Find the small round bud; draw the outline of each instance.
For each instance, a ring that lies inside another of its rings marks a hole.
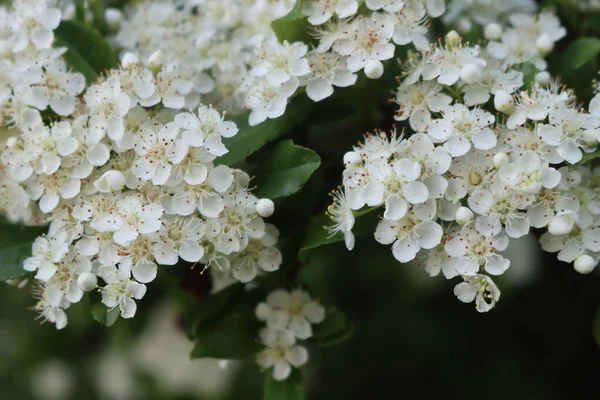
[[[269,199],[265,198],[261,199],[259,199],[256,205],[256,210],[258,214],[262,217],[270,217],[274,212],[275,207],[273,201]]]
[[[471,21],[467,18],[461,18],[461,19],[457,21],[456,27],[459,32],[465,34],[471,31],[472,27],[472,25]]]
[[[357,152],[351,151],[344,154],[343,161],[344,165],[349,165],[360,162],[362,159],[361,155]]]
[[[120,191],[125,185],[125,178],[123,174],[118,171],[112,170],[106,172],[98,179],[93,183],[94,187],[100,192],[105,193],[109,193],[115,191]]]
[[[502,152],[498,153],[493,156],[493,163],[496,168],[500,168],[501,167],[509,162],[509,158],[507,154]]]
[[[498,90],[494,97],[494,105],[495,109],[506,114],[511,114],[514,109],[514,101],[512,96],[507,92],[502,90]]]
[[[456,211],[455,218],[456,222],[461,226],[466,224],[474,219],[474,214],[472,210],[466,207],[461,207]]]
[[[573,266],[575,270],[581,274],[587,274],[591,273],[594,269],[596,265],[595,260],[590,256],[584,254],[575,259]]]
[[[255,314],[256,318],[262,321],[266,321],[269,316],[271,315],[272,311],[270,307],[266,304],[267,303],[262,302],[257,305],[257,306],[255,310]]]
[[[88,292],[94,290],[97,286],[97,278],[94,274],[87,272],[80,274],[78,278],[77,283],[81,290],[85,291],[83,292]]]
[[[125,53],[121,61],[121,64],[123,68],[128,68],[133,65],[139,63],[139,58],[134,53],[128,52],[126,53]]]
[[[9,137],[6,141],[6,146],[10,148],[15,146],[17,144],[18,140],[18,138],[13,136],[14,137]]]
[[[553,235],[558,236],[565,235],[571,232],[574,226],[574,220],[570,214],[564,214],[560,215],[557,215],[552,219],[548,225],[548,231]]]
[[[544,33],[537,38],[536,42],[536,46],[540,53],[544,54],[544,55],[549,53],[554,48],[554,44],[549,35],[545,33]]]
[[[503,33],[502,28],[499,24],[495,23],[488,23],[484,28],[484,37],[488,40],[497,40],[501,38],[502,34]]]
[[[111,31],[116,31],[119,27],[124,18],[122,13],[119,9],[115,8],[106,8],[104,14],[105,20],[109,27]]]
[[[365,66],[364,68],[364,72],[367,78],[372,79],[378,79],[383,75],[384,69],[383,65],[381,61],[375,60],[369,60]]]
[[[154,69],[160,69],[166,62],[166,57],[165,57],[163,52],[159,50],[157,50],[150,55],[149,60],[149,66]]]
[[[550,82],[551,76],[549,72],[547,71],[541,71],[536,74],[534,79],[536,83],[542,84],[546,84]]]
[[[451,30],[445,37],[445,41],[446,45],[450,47],[454,47],[460,43],[460,35],[455,30]]]
[[[462,80],[468,84],[474,83],[480,80],[482,76],[481,68],[473,64],[467,64],[461,69],[460,76]]]

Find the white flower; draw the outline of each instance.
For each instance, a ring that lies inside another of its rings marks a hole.
[[[233,277],[241,282],[246,283],[251,281],[257,276],[260,271],[270,272],[278,270],[282,262],[282,253],[275,247],[279,234],[278,230],[272,225],[266,223],[265,228],[265,233],[260,239],[249,239],[245,249],[237,253],[233,253],[230,257],[230,266]]]
[[[379,223],[375,232],[375,239],[380,243],[385,245],[393,243],[392,250],[394,257],[400,262],[405,263],[414,259],[421,248],[427,249],[431,249],[440,244],[443,232],[442,227],[432,220],[436,217],[435,200],[431,200],[423,206],[416,206],[401,219],[393,221],[384,218]]]
[[[257,306],[256,314],[258,319],[265,321],[268,329],[276,332],[289,331],[297,338],[303,340],[310,338],[312,335],[312,324],[317,324],[323,321],[325,317],[325,308],[315,301],[305,292],[298,289],[290,292],[280,289],[272,292],[267,296],[266,303],[262,303]]]
[[[99,178],[93,183],[96,188],[99,192],[103,193],[107,193],[115,191],[121,191],[125,185],[125,178],[123,174],[118,171],[111,170],[106,172]]]
[[[444,143],[444,147],[452,157],[462,156],[470,150],[472,141],[475,148],[483,150],[491,149],[496,146],[497,140],[495,134],[489,127],[495,120],[494,116],[488,112],[478,108],[470,109],[461,104],[458,104],[448,107],[442,110],[444,118],[434,120],[429,123],[429,128],[427,132],[432,139],[439,143]]]
[[[383,61],[392,58],[394,54],[394,45],[390,41],[394,32],[394,22],[392,18],[389,14],[375,13],[369,17],[359,16],[352,23],[351,28],[352,30],[347,37],[338,40],[339,45],[335,50],[342,55],[348,56],[347,63],[348,69],[352,72],[356,72],[365,67],[369,60]]]
[[[561,178],[561,174],[556,169],[549,167],[547,163],[542,164],[539,155],[535,152],[529,150],[518,156],[515,162],[503,165],[498,171],[498,175],[503,182],[514,188],[517,193],[528,194],[536,194],[543,188],[550,189],[557,186]]]
[[[189,94],[194,88],[194,82],[183,78],[180,74],[176,64],[172,63],[166,63],[156,77],[156,90],[154,95],[159,97],[162,101],[163,105],[168,108],[178,110],[185,106],[185,96]]]
[[[204,234],[204,230],[202,220],[195,216],[183,217],[167,215],[162,218],[162,226],[159,232],[159,239],[153,249],[153,253],[157,262],[162,265],[174,265],[178,262],[179,257],[188,262],[198,262],[202,257],[204,253],[204,249],[198,244]]]
[[[264,78],[268,84],[274,87],[280,87],[294,77],[298,77],[310,73],[308,62],[305,56],[308,50],[307,45],[301,42],[295,42],[291,44],[284,40],[283,45],[276,41],[269,41],[263,47],[259,49],[258,62],[251,71],[252,76]]]
[[[340,190],[332,193],[333,203],[327,208],[327,214],[334,224],[327,227],[331,237],[339,232],[343,233],[346,246],[348,250],[352,250],[354,248],[355,240],[352,230],[355,222],[355,218],[346,198],[344,191]]]
[[[58,58],[45,65],[43,75],[37,85],[30,87],[24,95],[24,102],[41,110],[45,110],[49,105],[54,112],[63,117],[72,114],[75,108],[75,97],[82,92],[85,86],[85,80],[82,74],[68,72],[66,64],[62,58]]]
[[[123,280],[114,280],[101,289],[103,304],[112,309],[118,306],[120,310],[121,317],[126,318],[132,318],[136,314],[137,306],[134,299],[142,299],[147,290],[145,285],[128,279]]]
[[[491,279],[491,278],[485,275],[477,275],[473,276],[462,276],[465,281],[455,286],[454,293],[460,301],[468,303],[475,301],[477,311],[482,312],[486,312],[493,308],[499,299],[500,295],[500,291]]]
[[[308,354],[305,348],[295,344],[296,341],[292,331],[275,332],[263,327],[259,334],[261,342],[267,347],[257,355],[256,362],[263,368],[269,368],[273,367],[273,378],[278,381],[284,380],[290,375],[292,366],[297,368],[305,364],[308,359]]]
[[[453,237],[445,244],[444,248],[448,255],[455,259],[454,267],[459,274],[471,276],[479,273],[481,268],[493,275],[499,275],[505,272],[510,265],[510,261],[497,253],[497,251],[505,250],[508,245],[508,238],[504,235],[490,236],[484,235],[477,231],[471,223],[463,226],[462,230]]]
[[[489,189],[482,189],[475,192],[469,197],[468,202],[469,206],[474,212],[478,214],[476,221],[477,230],[487,236],[493,236],[499,234],[504,226],[507,235],[513,238],[518,238],[525,235],[529,232],[529,221],[526,214],[521,211],[532,204],[534,197],[522,194],[518,194],[509,187],[496,182],[494,182]]]
[[[215,110],[209,107],[202,106],[198,108],[198,116],[191,113],[180,113],[175,116],[175,123],[181,128],[182,132],[181,136],[184,143],[191,147],[203,147],[210,153],[216,156],[221,156],[227,153],[227,150],[222,143],[221,138],[229,138],[237,135],[238,129],[234,122],[230,121],[224,121],[224,116],[222,116]]]
[[[166,183],[170,176],[172,169],[172,165],[182,162],[187,152],[187,145],[179,137],[179,126],[175,123],[169,123],[163,126],[157,124],[141,130],[139,134],[134,140],[134,147],[137,157],[133,165],[132,170],[136,177],[145,181],[152,180],[153,185],[162,185]]]
[[[84,98],[90,114],[90,124],[93,128],[98,129],[104,132],[112,139],[118,141],[123,137],[124,131],[124,123],[123,119],[130,107],[130,99],[128,95],[121,90],[120,82],[116,78],[112,77],[99,85],[92,85],[86,91]]]
[[[401,11],[394,14],[395,18],[394,25],[393,42],[399,45],[406,45],[412,42],[418,50],[425,51],[429,50],[429,44],[426,36],[428,31],[426,15],[426,11],[422,4],[418,1],[408,1]],[[393,4],[404,3],[403,1],[397,0],[385,0],[384,2]],[[369,1],[374,2],[370,0],[366,2],[368,6]],[[381,2],[381,0],[374,0],[377,2]],[[386,9],[385,4],[382,8]],[[390,10],[385,11],[394,12]]]
[[[43,281],[48,281],[54,275],[57,270],[57,263],[61,261],[67,254],[69,250],[69,244],[67,240],[68,235],[66,231],[59,231],[56,235],[36,238],[33,244],[32,253],[32,257],[27,258],[24,262],[23,268],[27,271],[37,271],[36,278]]]
[[[301,77],[300,80],[302,85],[306,85],[306,92],[309,98],[315,101],[319,101],[333,94],[333,86],[342,87],[354,85],[358,77],[347,69],[346,62],[346,58],[337,54],[329,52],[322,53],[312,50],[305,55],[309,65],[310,73]]]
[[[273,119],[280,117],[285,111],[287,104],[287,99],[295,92],[299,84],[297,77],[292,77],[280,87],[275,88],[262,79],[256,84],[252,85],[247,94],[246,99],[246,105],[252,110],[249,116],[249,125],[255,126],[263,122],[268,118]]]
[[[28,0],[18,0],[13,3],[14,11],[11,15],[13,19],[6,21],[13,30],[14,35],[11,39],[11,50],[16,53],[20,52],[26,49],[28,43],[32,43],[37,50],[43,50],[51,47],[54,37],[53,32],[58,26],[61,20],[61,12],[56,8],[50,8],[46,2],[40,2]]]
[[[491,153],[480,151],[471,151],[463,156],[453,160],[449,171],[452,177],[449,182],[445,195],[447,199],[455,203],[461,199],[477,190],[486,189],[489,185],[494,175],[494,171],[493,158]]]
[[[441,92],[442,86],[430,81],[423,81],[413,84],[401,84],[396,94],[395,102],[400,106],[394,118],[399,121],[409,120],[411,128],[418,132],[424,132],[431,118],[431,111],[435,112],[439,112],[448,107],[452,100],[451,97]]]
[[[233,182],[233,175],[231,171],[228,167],[222,165],[214,167],[210,163],[208,166],[207,178],[200,183],[196,184],[188,184],[180,186],[176,191],[173,197],[173,206],[176,213],[180,215],[190,215],[197,209],[203,216],[214,218],[218,216],[224,208],[225,204],[223,199],[220,193],[224,193],[229,189]]]
[[[358,2],[354,0],[310,0],[302,3],[302,11],[304,15],[308,17],[308,22],[313,25],[320,25],[326,22],[335,15],[339,18],[347,18],[355,14],[358,9]]]

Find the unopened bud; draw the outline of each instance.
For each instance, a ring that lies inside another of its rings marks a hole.
[[[93,183],[94,187],[100,192],[105,193],[109,193],[115,191],[120,191],[125,185],[126,181],[124,175],[118,171],[112,170],[106,172],[98,179]]]
[[[125,53],[122,59],[121,64],[123,68],[128,68],[131,66],[139,63],[139,58],[134,53],[128,52],[126,53]]]
[[[494,97],[494,105],[495,109],[506,114],[511,114],[514,109],[514,101],[512,96],[507,92],[502,90],[498,90]]]
[[[507,154],[502,152],[498,153],[493,156],[493,163],[496,168],[500,168],[501,167],[509,162],[509,158]]]
[[[470,84],[474,83],[480,80],[482,76],[481,68],[473,64],[467,64],[461,69],[460,76],[465,83]]]
[[[542,84],[546,84],[550,82],[551,76],[549,72],[547,71],[541,71],[536,74],[534,79],[536,83]]]
[[[540,35],[536,41],[536,46],[539,51],[544,55],[548,54],[554,48],[554,44],[549,35],[545,33],[541,35]]]
[[[456,211],[455,218],[456,222],[461,226],[466,224],[474,219],[474,214],[472,210],[466,207],[461,207]]]
[[[384,69],[383,65],[381,61],[375,60],[369,60],[366,64],[364,68],[364,72],[367,78],[372,79],[378,79],[383,75]]]
[[[275,206],[272,200],[265,198],[261,199],[259,199],[256,205],[256,210],[259,215],[264,218],[269,217],[274,213]]]
[[[587,274],[591,273],[594,269],[596,265],[595,260],[590,256],[584,254],[575,259],[573,266],[576,271],[582,274]]]
[[[85,291],[83,292],[88,292],[94,290],[97,286],[97,278],[94,274],[87,272],[80,274],[78,278],[77,283],[81,290]]]
[[[110,30],[114,31],[118,30],[120,25],[124,18],[122,13],[119,9],[115,8],[106,8],[104,14],[105,20]]]
[[[465,34],[471,31],[472,27],[472,25],[471,21],[467,18],[462,18],[457,22],[456,27],[459,32]]]
[[[354,164],[361,161],[362,159],[361,155],[357,152],[351,151],[344,154],[343,161],[344,165],[349,165]]]
[[[484,35],[486,39],[491,40],[497,40],[501,38],[502,34],[502,28],[499,24],[495,23],[490,23],[485,26],[484,31]]]
[[[548,231],[553,235],[558,236],[565,235],[571,232],[574,226],[574,220],[570,214],[560,214],[562,215],[557,215],[552,219],[548,225]]]
[[[448,47],[453,47],[457,46],[460,42],[460,35],[455,30],[451,30],[445,37],[445,42]]]
[[[162,68],[166,61],[166,59],[163,52],[159,50],[157,50],[150,55],[149,60],[149,66],[153,69],[158,70]]]

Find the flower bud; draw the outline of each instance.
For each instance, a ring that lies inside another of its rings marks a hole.
[[[274,204],[272,200],[265,198],[261,199],[259,199],[256,205],[256,210],[258,214],[262,217],[270,217],[274,212]]]
[[[587,274],[591,273],[594,269],[596,265],[595,260],[590,256],[584,254],[575,259],[573,266],[575,270],[581,274]]]
[[[536,43],[535,43],[538,50],[538,51],[544,55],[548,54],[554,48],[554,44],[550,37],[547,33],[544,33],[537,38]]]
[[[362,159],[361,155],[357,152],[351,151],[344,154],[343,161],[344,165],[349,165],[357,163],[361,161]]]
[[[124,18],[122,13],[119,9],[115,8],[106,8],[104,14],[105,20],[108,26],[111,31],[116,31],[119,27]]]
[[[496,168],[500,168],[501,167],[509,162],[509,158],[507,154],[502,152],[498,153],[493,156],[493,163]]]
[[[445,42],[448,47],[453,47],[457,46],[460,42],[460,36],[455,30],[451,30],[445,37]]]
[[[551,76],[549,72],[547,71],[541,71],[536,74],[534,79],[536,83],[542,84],[546,84],[550,82]]]
[[[456,211],[455,218],[456,222],[461,226],[466,224],[474,219],[474,214],[472,210],[466,207],[461,207]]]
[[[364,72],[367,78],[372,79],[378,79],[383,75],[384,69],[383,65],[381,61],[375,60],[369,60],[365,66],[364,68]]]
[[[6,141],[6,146],[10,148],[15,146],[18,142],[18,138],[13,136],[14,137],[9,137]]]
[[[548,225],[548,230],[551,234],[556,236],[565,235],[571,232],[574,226],[574,220],[570,214],[560,214],[562,215],[557,215],[552,219]]]
[[[125,178],[123,174],[118,171],[112,170],[106,172],[98,179],[93,183],[94,187],[100,192],[105,193],[109,193],[115,191],[120,191],[125,185]]]
[[[457,28],[459,32],[465,34],[471,31],[472,27],[472,25],[471,21],[467,18],[461,18],[461,19],[457,21],[456,28]]]
[[[480,80],[482,76],[481,68],[473,64],[467,64],[461,69],[460,76],[462,80],[468,84],[474,83]]]
[[[149,60],[149,65],[152,69],[156,69],[157,70],[162,68],[166,61],[166,59],[163,52],[159,50],[157,50],[150,55]]]
[[[85,291],[83,292],[88,292],[94,290],[97,286],[97,278],[94,274],[87,272],[80,274],[78,278],[77,283],[81,290]]]
[[[272,311],[270,307],[266,304],[267,303],[262,302],[257,305],[257,306],[255,310],[255,315],[258,319],[262,321],[266,321],[269,316],[271,315]]]
[[[495,23],[490,23],[485,26],[484,31],[484,37],[488,40],[497,40],[501,38],[503,31],[502,33],[502,28],[499,24]]]
[[[134,53],[128,52],[126,53],[125,53],[121,61],[121,64],[123,68],[128,68],[133,65],[139,63],[139,58]]]
[[[502,90],[498,90],[494,97],[494,105],[495,109],[506,114],[511,114],[514,109],[514,101],[512,96],[507,92]]]

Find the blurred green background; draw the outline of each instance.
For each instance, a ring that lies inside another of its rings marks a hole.
[[[582,277],[568,265],[556,261],[553,255],[539,252],[534,237],[515,242],[507,252],[513,263],[499,284],[502,289],[501,301],[490,313],[478,314],[472,304],[461,304],[452,294],[453,284],[442,277],[430,278],[416,265],[399,265],[388,250],[367,237],[359,240],[353,252],[347,252],[343,245],[329,245],[313,251],[301,272],[306,281],[314,274],[320,280],[313,285],[314,295],[339,306],[355,324],[355,336],[340,345],[325,348],[309,347],[311,362],[303,370],[308,399],[396,399],[412,397],[450,399],[545,399],[600,399],[600,350],[593,337],[592,322],[600,299],[598,273]],[[0,399],[183,399],[261,399],[263,376],[252,360],[237,363],[189,359],[191,344],[182,332],[181,316],[176,306],[168,302],[169,281],[161,278],[151,285],[133,320],[120,320],[110,329],[92,320],[86,302],[74,306],[68,311],[69,323],[65,330],[57,331],[50,324],[40,325],[33,312],[26,310],[34,301],[26,291],[5,285],[0,286]]]

